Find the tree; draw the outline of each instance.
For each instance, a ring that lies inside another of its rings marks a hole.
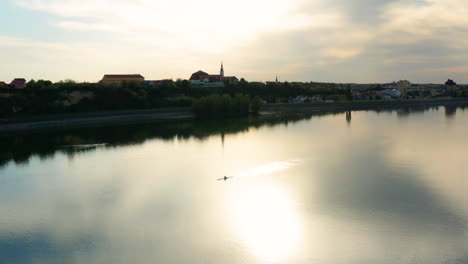
[[[254,98],[251,103],[251,109],[252,113],[258,113],[263,103],[259,97],[258,96]]]
[[[244,116],[249,114],[250,104],[251,104],[250,99],[247,95],[237,94],[233,97],[226,95],[213,94],[205,97],[200,98],[193,103],[192,109],[195,115],[199,118],[219,118],[239,116]]]
[[[33,89],[35,85],[35,81],[36,80],[32,79],[28,82],[27,81],[26,88],[27,89]]]
[[[346,98],[348,101],[352,101],[353,99],[351,87],[348,83],[348,85],[346,91]]]

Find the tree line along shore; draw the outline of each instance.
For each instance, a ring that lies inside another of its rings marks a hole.
[[[273,105],[279,103],[297,102],[295,98],[308,98],[299,103],[308,103],[320,98],[314,105],[325,105],[317,107],[331,107],[330,103],[348,102],[357,101],[353,96],[353,90],[360,85],[352,84],[313,84],[307,86],[300,83],[249,82],[242,79],[238,82],[228,84],[223,87],[200,87],[192,86],[191,82],[186,80],[166,80],[157,86],[148,87],[136,82],[124,82],[112,85],[104,85],[100,83],[77,83],[71,80],[54,83],[45,80],[29,81],[24,89],[0,88],[0,118],[3,122],[28,118],[56,115],[72,115],[89,113],[93,115],[102,112],[160,109],[175,107],[190,108],[195,116],[201,118],[220,118],[240,116],[258,113],[264,104]],[[468,98],[468,91],[462,90],[451,97]],[[368,100],[359,99],[359,101],[383,101],[379,96]],[[401,99],[385,100],[394,103],[406,101]],[[372,85],[361,85],[360,89],[368,87],[372,90]]]

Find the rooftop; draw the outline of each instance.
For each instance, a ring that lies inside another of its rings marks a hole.
[[[138,74],[107,74],[103,76],[105,77],[103,78],[145,78],[142,75]]]
[[[208,75],[208,73],[204,72],[200,70],[196,72],[191,75]]]

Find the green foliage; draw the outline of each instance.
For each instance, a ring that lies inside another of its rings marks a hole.
[[[348,101],[352,101],[353,99],[351,85],[348,85],[346,89],[346,100]]]
[[[263,102],[258,96],[254,98],[253,99],[251,103],[251,111],[254,113],[258,113],[260,109],[263,104]]]
[[[320,95],[324,98],[338,101],[349,100],[351,88],[357,86],[325,83],[273,83],[249,82],[242,78],[239,82],[227,84],[223,87],[195,87],[189,80],[166,80],[152,86],[134,82],[124,82],[118,85],[105,85],[98,83],[79,83],[72,80],[66,80],[55,83],[45,80],[30,80],[27,84],[25,89],[14,89],[4,88],[1,92],[11,97],[1,99],[0,115],[5,117],[24,116],[77,112],[103,111],[152,108],[175,107],[190,107],[196,101],[199,105],[193,109],[200,109],[201,116],[210,116],[219,117],[245,115],[251,112],[258,112],[263,102],[273,103],[280,102],[287,102],[291,98],[301,95],[306,96]],[[81,98],[81,94],[88,94]]]
[[[118,86],[98,86],[95,91],[95,102],[97,110],[113,110],[136,109],[141,109],[147,107],[147,92],[140,86],[133,82],[128,82]]]
[[[49,89],[53,88],[53,84],[51,81],[47,80],[39,80],[37,81],[31,80],[26,84],[26,88],[29,89],[36,89],[34,90],[43,89]]]
[[[10,98],[0,98],[0,118],[3,118],[7,117],[12,114],[13,106],[12,102]]]
[[[194,102],[192,108],[195,115],[199,118],[220,118],[240,116],[245,116],[249,114],[251,108],[253,113],[257,113],[260,107],[261,103],[259,98],[251,100],[249,96],[238,94],[232,97],[232,96],[225,94],[224,95],[214,94],[199,99]]]

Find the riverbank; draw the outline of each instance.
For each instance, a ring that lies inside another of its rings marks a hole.
[[[84,127],[96,127],[137,124],[164,122],[170,122],[195,119],[190,108],[168,108],[164,109],[142,110],[89,113],[27,117],[11,119],[6,123],[0,124],[0,133],[5,134],[16,132],[24,132],[54,129],[64,129]],[[278,114],[304,113],[327,111],[345,111],[368,110],[391,109],[406,107],[417,107],[440,106],[448,105],[457,106],[468,105],[468,99],[450,99],[446,100],[418,100],[396,101],[356,101],[348,102],[289,104],[267,104],[262,106],[261,110],[261,114],[265,115]]]
[[[327,103],[323,102],[319,103],[293,104],[267,104],[262,107],[261,111],[265,113],[296,113],[305,112],[328,111],[345,111],[368,110],[391,109],[406,107],[419,107],[442,106],[448,105],[459,106],[468,105],[468,98],[464,99],[455,99],[433,100],[409,100],[399,101],[395,100],[385,101],[361,101],[339,102],[333,102]]]
[[[64,129],[84,127],[97,127],[138,124],[158,122],[166,122],[188,120],[193,119],[193,115],[190,108],[169,108],[165,109],[145,110],[120,111],[95,113],[84,113],[68,115],[55,115],[17,118],[8,121],[8,123],[0,125],[0,133],[22,132],[55,129]]]

